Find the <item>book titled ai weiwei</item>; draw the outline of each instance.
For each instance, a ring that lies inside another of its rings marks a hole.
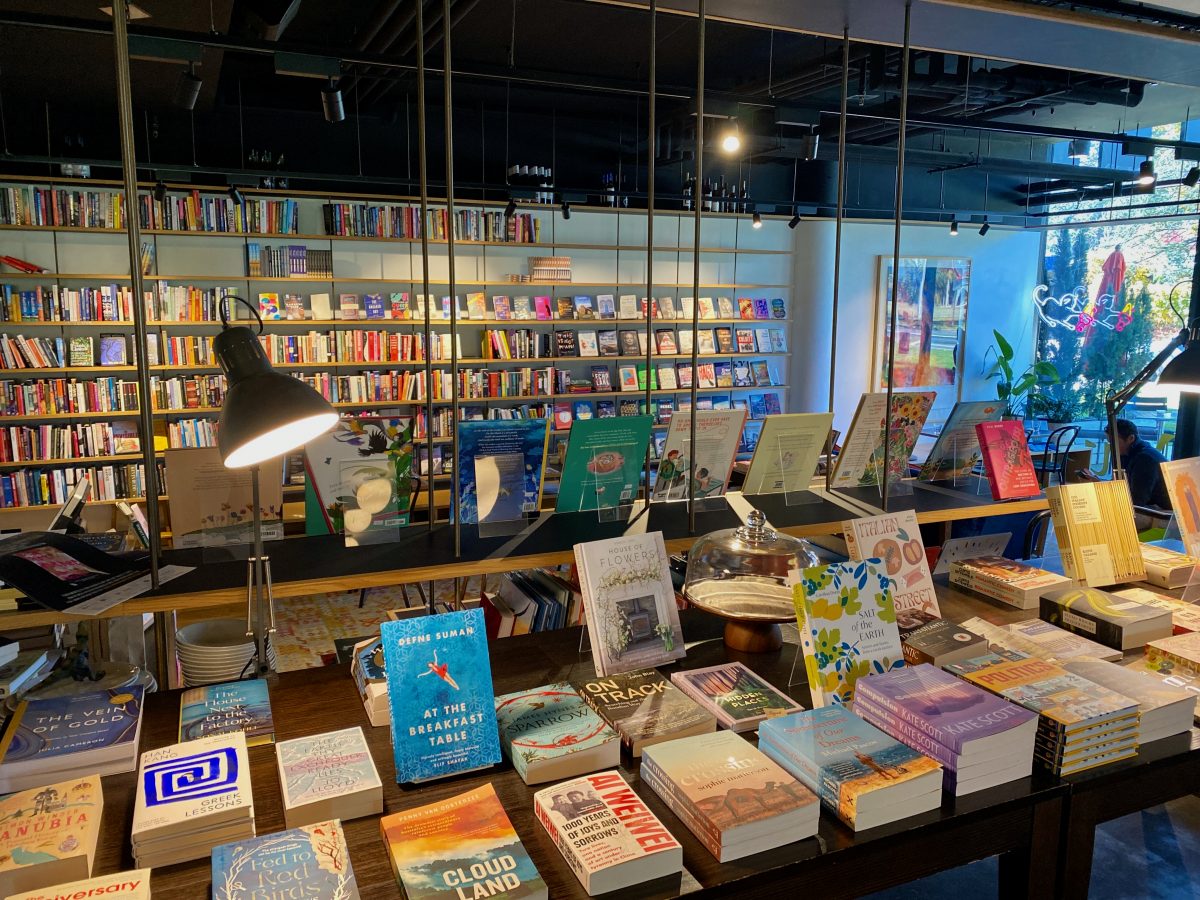
[[[483,611],[474,609],[438,615],[384,622],[381,631],[391,714],[391,733],[398,783],[430,780],[490,766],[501,759]]]

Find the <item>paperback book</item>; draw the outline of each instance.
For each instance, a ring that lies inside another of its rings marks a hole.
[[[266,679],[254,679],[199,687],[186,690],[181,696],[179,741],[184,742],[211,735],[240,731],[245,733],[248,747],[274,742],[274,726]]]
[[[690,447],[692,410],[680,410],[672,416],[651,497],[653,501],[683,500],[689,498],[689,479],[691,483],[691,496],[701,499],[725,494],[746,415],[743,409],[726,410],[696,410],[696,445]]]
[[[1014,420],[986,421],[975,426],[986,474],[994,501],[1036,496],[1042,489],[1028,447],[1022,422]]]
[[[10,895],[6,900],[83,900],[90,897],[116,898],[120,900],[151,900],[150,887],[151,869],[136,869],[53,886]]]
[[[919,478],[924,481],[955,480],[970,475],[981,456],[980,442],[977,430],[978,425],[999,420],[1007,408],[1006,404],[992,400],[988,401],[960,401],[955,403],[928,456],[922,466]]]
[[[889,445],[889,480],[898,480],[907,476],[910,456],[937,395],[933,392],[894,392],[890,412],[887,416],[887,393],[863,393],[832,473],[832,486],[837,487],[881,485],[885,440]]]
[[[965,588],[1019,609],[1038,609],[1042,592],[1071,584],[1071,578],[1000,556],[981,556],[953,562],[950,567],[950,584]]]
[[[903,656],[908,666],[926,663],[938,667],[950,662],[971,658],[987,651],[987,642],[982,636],[955,622],[918,610],[897,613],[897,625],[901,640]]]
[[[848,554],[851,560],[878,559],[893,584],[893,599],[897,614],[918,611],[937,616],[940,612],[916,514],[912,509],[875,516],[848,520],[843,525]]]
[[[495,704],[502,749],[527,785],[560,780],[619,765],[621,741],[618,735],[583,699],[575,688],[566,683],[555,683],[531,690],[521,691],[496,697]]]
[[[578,683],[576,687],[587,703],[620,734],[622,742],[634,757],[640,757],[644,748],[660,742],[715,731],[716,718],[674,687],[656,668],[602,677]]]
[[[1086,586],[1097,587],[1143,580],[1145,572],[1128,483],[1123,480],[1071,483],[1051,486],[1045,491],[1061,555],[1064,575]]]
[[[284,831],[214,847],[211,856],[213,900],[254,900],[287,896],[303,896],[325,898],[332,900],[356,900],[360,897],[342,827],[338,821],[323,821]]]
[[[88,878],[92,875],[104,803],[101,778],[98,774],[71,777],[59,783],[44,783],[36,788],[11,794],[0,800],[0,818],[5,824],[0,831],[0,894],[7,896]]]
[[[333,819],[345,821],[383,812],[383,793],[382,784],[361,726],[278,742],[276,755],[286,827],[293,828]]]
[[[611,509],[632,502],[637,496],[654,417],[647,416],[585,419],[574,424],[563,464],[555,510],[575,512],[599,509]]]
[[[458,474],[458,513],[462,523],[479,524],[513,521],[537,512],[540,506],[551,420],[545,418],[532,419],[463,421],[459,423],[460,464]]]
[[[1066,587],[1043,592],[1040,607],[1040,617],[1047,622],[1117,650],[1126,651],[1144,646],[1148,641],[1171,636],[1174,632],[1172,616],[1170,611],[1147,605],[1094,588],[1082,587]]]
[[[710,667],[673,672],[671,676],[672,683],[715,717],[720,725],[735,732],[754,730],[763,720],[799,712],[802,707],[740,662],[735,661]]]
[[[778,493],[793,493],[808,490],[817,467],[818,459],[825,449],[833,419],[832,413],[798,413],[770,416],[765,419],[747,472],[742,490],[747,495]]]

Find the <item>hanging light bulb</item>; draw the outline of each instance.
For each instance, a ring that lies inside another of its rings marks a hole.
[[[986,236],[990,229],[990,224],[985,217],[984,222],[978,232],[980,236]]]
[[[731,130],[726,132],[722,138],[721,143],[722,150],[729,154],[736,153],[741,147],[741,139],[739,134],[735,125]]]
[[[1139,171],[1138,184],[1145,186],[1152,185],[1156,183],[1156,177],[1152,160],[1146,159],[1139,165]]]
[[[760,213],[755,211],[752,216],[752,227],[756,229],[760,229],[763,225],[763,221]]]
[[[955,216],[950,223],[949,232],[950,236],[958,236],[959,232],[959,225],[958,221]]]

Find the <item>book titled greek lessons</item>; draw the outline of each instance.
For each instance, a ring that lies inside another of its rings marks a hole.
[[[668,560],[661,532],[576,544],[574,548],[595,669],[598,676],[655,666],[684,657],[685,650]]]
[[[398,783],[434,779],[490,766],[501,760],[484,618],[479,608],[443,614],[383,622],[381,628],[391,714],[391,735]]]

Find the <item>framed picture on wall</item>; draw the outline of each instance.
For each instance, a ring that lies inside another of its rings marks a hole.
[[[875,332],[882,337],[877,343],[874,366],[879,375],[879,388],[886,388],[894,372],[894,388],[953,386],[957,384],[963,357],[971,268],[971,259],[948,257],[901,257],[897,287],[896,336],[894,360],[889,373],[892,306],[891,292],[893,260],[892,256],[880,256],[879,261],[879,279],[876,308],[879,323]]]

